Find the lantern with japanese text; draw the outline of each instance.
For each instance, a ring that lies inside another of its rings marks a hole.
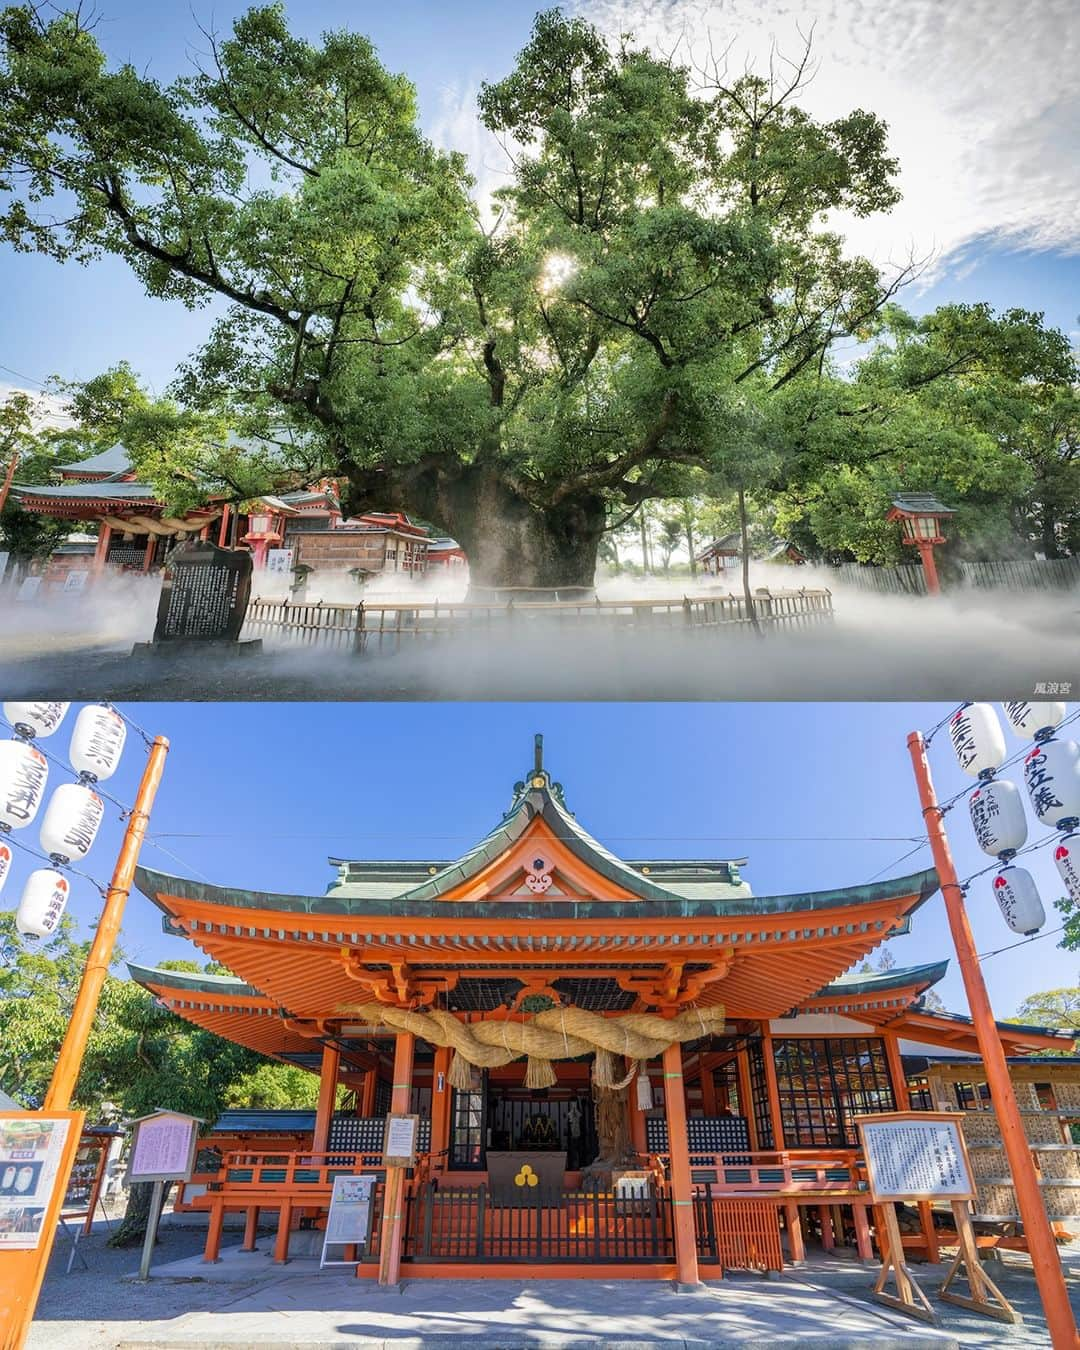
[[[0,890],[2,890],[13,861],[13,853],[10,845],[6,842],[0,839]]]
[[[1009,928],[1021,935],[1028,936],[1038,931],[1046,921],[1045,912],[1034,880],[1026,869],[1007,865],[993,880],[994,895]]]
[[[42,849],[55,862],[63,864],[82,860],[88,855],[98,832],[104,812],[104,801],[88,785],[67,783],[56,788],[45,812],[40,829],[40,841]]]
[[[952,744],[961,770],[974,778],[991,777],[995,769],[1000,766],[1006,756],[1004,736],[997,716],[992,706],[986,703],[972,703],[958,710],[950,720],[949,727]]]
[[[55,732],[63,720],[70,706],[69,702],[4,702],[3,707],[4,716],[14,727],[19,736],[27,739],[48,737]]]
[[[1023,846],[1027,838],[1027,825],[1021,794],[1015,784],[1004,778],[981,783],[972,792],[969,798],[969,809],[972,825],[978,845],[983,851],[991,856],[1007,859]]]
[[[1039,702],[1011,701],[1002,704],[1007,720],[1017,736],[1024,740],[1037,739],[1045,739],[1062,721],[1066,714],[1066,704],[1062,702]]]
[[[58,872],[51,869],[36,869],[28,877],[16,915],[16,928],[21,935],[32,937],[46,937],[51,935],[58,927],[69,897],[70,884],[66,878]]]
[[[1076,904],[1080,905],[1080,834],[1067,834],[1061,838],[1054,851],[1054,860],[1063,882],[1070,897]]]
[[[45,794],[48,777],[48,763],[40,751],[26,741],[6,740],[0,742],[0,831],[8,831],[29,825],[36,815]]]
[[[119,764],[126,738],[127,730],[124,720],[114,709],[101,705],[91,705],[83,708],[77,716],[72,735],[69,753],[70,762],[83,780],[89,782],[102,781],[112,776]]]
[[[1024,759],[1025,783],[1039,822],[1052,828],[1073,829],[1080,821],[1080,748],[1074,740],[1049,739],[1036,744]]]

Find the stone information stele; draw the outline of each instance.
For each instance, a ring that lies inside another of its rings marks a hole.
[[[165,569],[153,642],[216,640],[234,642],[238,640],[244,621],[250,597],[253,560],[249,551],[220,548],[209,541],[193,541],[177,547]]]

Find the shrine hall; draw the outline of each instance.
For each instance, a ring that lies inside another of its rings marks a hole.
[[[968,1019],[927,1009],[923,997],[945,972],[946,961],[869,973],[865,961],[882,942],[907,933],[913,915],[938,889],[935,871],[803,894],[755,897],[741,873],[746,859],[621,859],[585,831],[547,769],[538,737],[531,765],[494,830],[455,860],[330,860],[338,874],[323,896],[277,894],[213,885],[139,868],[136,884],[163,911],[165,932],[186,937],[233,976],[131,967],[132,976],[177,1015],[239,1044],[320,1076],[316,1112],[281,1112],[291,1123],[249,1119],[208,1136],[196,1176],[177,1203],[209,1214],[205,1259],[217,1260],[225,1214],[245,1215],[244,1247],[254,1247],[259,1223],[276,1222],[275,1260],[318,1250],[335,1176],[372,1175],[368,1231],[344,1253],[358,1274],[395,1284],[401,1277],[619,1275],[695,1282],[733,1268],[775,1270],[804,1258],[808,1241],[871,1259],[878,1236],[853,1120],[862,1114],[938,1106],[911,1065],[977,1051]],[[387,1168],[382,1153],[387,1115],[418,1116],[418,1152],[408,1170]],[[1021,1064],[1032,1052],[1073,1048],[1067,1034],[1001,1023],[1006,1052]],[[935,1259],[942,1229],[927,1203],[919,1205],[903,1241]]]

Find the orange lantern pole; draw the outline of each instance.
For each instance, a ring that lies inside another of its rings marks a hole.
[[[43,1106],[44,1112],[68,1113],[97,1011],[100,995],[111,961],[151,810],[162,775],[170,742],[159,735],[153,742],[128,823],[60,1052]],[[16,1326],[0,1328],[7,1338],[0,1341],[3,1350],[20,1350],[24,1346],[52,1248],[56,1223],[51,1221],[35,1254],[38,1260],[21,1275],[21,1286],[16,1291]],[[76,1150],[74,1146],[66,1152],[56,1179],[55,1195],[63,1199]],[[73,1138],[77,1146],[82,1116],[80,1111]]]
[[[13,452],[7,468],[3,482],[0,486],[0,511],[2,511],[6,503],[13,480],[19,459],[19,452]]]
[[[169,744],[166,738],[158,735],[153,742],[117,860],[101,916],[97,926],[69,1023],[44,1103],[45,1111],[67,1110],[74,1092],[96,1013],[101,992],[111,961],[154,799],[161,779]]]
[[[1014,1184],[1018,1206],[1053,1348],[1057,1350],[1075,1350],[1080,1342],[1053,1233],[1039,1189],[1038,1180],[978,958],[967,912],[930,774],[924,737],[916,730],[907,739],[924,818],[981,1057],[985,1066],[990,1094]]]
[[[934,541],[919,539],[917,543],[926,580],[928,595],[940,595],[940,583],[934,557]]]

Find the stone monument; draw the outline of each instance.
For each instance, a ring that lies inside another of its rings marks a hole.
[[[174,652],[210,646],[227,654],[259,652],[262,640],[239,641],[250,597],[253,562],[252,554],[246,550],[221,548],[208,541],[196,540],[181,545],[173,552],[165,569],[152,642],[136,644],[135,652],[140,654]]]

